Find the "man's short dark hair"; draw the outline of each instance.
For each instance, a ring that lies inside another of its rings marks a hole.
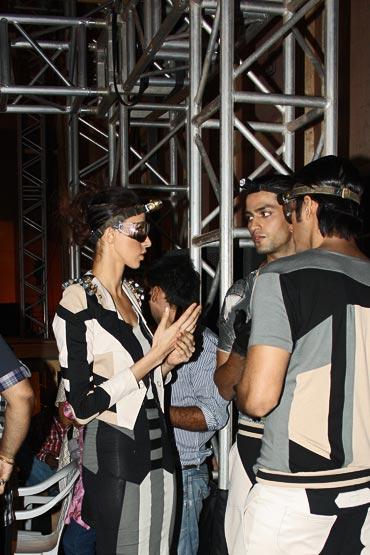
[[[253,193],[257,193],[263,191],[275,193],[277,195],[285,192],[290,190],[293,186],[294,182],[291,176],[287,175],[279,174],[271,174],[258,177],[252,180],[247,178],[240,181],[240,186],[245,196]]]
[[[199,274],[195,269],[187,250],[175,250],[167,253],[157,260],[153,262],[146,272],[146,282],[149,287],[159,286],[164,291],[167,301],[181,310],[185,309],[194,302],[199,303],[200,291],[200,279]]]
[[[363,190],[359,173],[353,164],[347,158],[330,155],[318,159],[308,164],[294,175],[294,185],[291,193],[294,197],[294,190],[304,185],[313,190],[306,193],[319,204],[317,215],[320,232],[325,237],[337,236],[348,240],[359,235],[362,228],[362,212],[360,204],[351,198],[345,198],[341,197],[343,190],[348,190],[360,199]],[[300,221],[304,195],[297,197],[296,218]],[[334,188],[335,194],[325,194],[315,193],[315,188],[320,189],[320,187]]]

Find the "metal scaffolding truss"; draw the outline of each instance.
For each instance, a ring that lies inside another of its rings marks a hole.
[[[65,114],[68,139],[68,179],[71,196],[91,181],[101,180],[137,190],[144,197],[156,195],[165,201],[164,218],[159,222],[166,246],[189,246],[196,268],[212,282],[205,304],[210,307],[218,292],[222,300],[233,279],[233,242],[236,238],[242,246],[251,244],[248,234],[235,215],[240,177],[253,177],[272,171],[285,173],[323,153],[337,153],[338,106],[337,89],[339,0],[150,0],[125,0],[105,3],[79,17],[0,16],[0,39],[2,50],[0,73],[0,109],[10,113]],[[29,49],[42,60],[42,67],[26,84],[14,85],[17,76],[15,51]],[[229,426],[221,435],[220,487],[227,487],[227,455],[232,431]],[[71,247],[70,256],[71,277],[80,274],[80,252]],[[210,247],[220,250],[217,256],[209,256]]]
[[[305,158],[320,156],[321,152],[337,153],[337,98],[338,0],[257,1],[236,3],[232,0],[194,2],[191,6],[191,77],[189,110],[190,132],[191,234],[193,246],[193,256],[200,268],[202,246],[219,237],[219,263],[214,275],[220,280],[219,293],[222,300],[233,280],[233,239],[243,232],[234,228],[234,208],[235,184],[242,176],[254,177],[267,171],[287,173],[295,169],[295,152],[301,148]],[[203,100],[211,58],[217,44],[220,50],[220,92],[209,101]],[[228,454],[231,443],[231,424],[220,433],[220,450],[221,458],[219,484],[221,488],[228,488]],[[219,164],[210,167],[205,148],[206,130],[218,129]],[[204,192],[202,177],[202,166],[206,169],[218,203],[213,212],[202,211]],[[203,33],[201,22],[206,13],[213,15],[213,23],[205,55],[202,48]],[[236,145],[244,141],[239,151],[252,147],[255,154],[248,166],[243,163],[243,155],[236,156]],[[313,142],[315,149],[309,148],[307,135],[315,124],[318,137]],[[212,218],[217,219],[216,232],[204,233]],[[281,68],[276,80],[271,74],[271,63]],[[314,24],[316,32],[312,34]]]
[[[22,336],[30,334],[48,338],[47,260],[46,191],[45,117],[37,114],[23,115],[18,119],[18,134],[21,138],[18,151],[19,174],[19,220],[19,258],[20,292],[21,332]]]

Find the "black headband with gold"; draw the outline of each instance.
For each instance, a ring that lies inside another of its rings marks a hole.
[[[332,196],[341,198],[345,200],[351,200],[357,204],[361,204],[361,195],[353,191],[346,186],[334,187],[336,186],[322,185],[318,186],[312,185],[305,185],[297,184],[297,186],[287,192],[280,194],[280,198],[284,204],[289,202],[291,199],[307,195],[317,195],[315,194],[323,195]]]

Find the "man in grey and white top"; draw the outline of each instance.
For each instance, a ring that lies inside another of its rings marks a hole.
[[[266,416],[260,456],[255,467],[257,483],[248,495],[246,506],[246,524],[243,531],[248,555],[344,554],[358,555],[370,551],[370,503],[370,261],[356,246],[356,237],[361,229],[360,201],[362,190],[355,170],[348,160],[329,155],[311,163],[298,174],[292,190],[281,198],[287,220],[292,223],[297,254],[271,263],[262,269],[256,281],[251,304],[252,326],[245,368],[237,389],[237,400],[240,409],[254,417]]]
[[[292,254],[294,250],[291,227],[285,220],[282,208],[277,199],[277,194],[291,190],[292,182],[287,175],[269,175],[252,180],[246,180],[243,185],[245,200],[246,222],[257,252],[266,256],[267,262]],[[246,277],[235,282],[226,294],[220,316],[217,358],[217,369],[215,373],[215,381],[222,396],[228,400],[234,399],[235,389],[244,366],[250,328],[250,301],[254,283],[259,270],[254,270]],[[245,517],[245,505],[248,492],[255,479],[253,468],[259,454],[264,424],[259,420],[252,419],[240,413],[236,441],[230,452],[229,461],[230,472],[229,491],[225,517],[225,534],[229,555],[239,555],[244,552],[244,537],[241,531]]]
[[[209,494],[209,479],[208,470],[205,460],[213,452],[207,443],[218,429],[222,429],[228,420],[227,402],[219,395],[213,379],[216,362],[217,337],[207,328],[199,328],[196,338],[196,350],[191,360],[175,370],[171,384],[171,402],[168,410],[170,421],[174,428],[174,434],[181,465],[181,471],[183,483],[183,497],[181,527],[177,555],[197,555],[199,538],[198,523],[203,501]],[[165,310],[169,308],[174,318],[193,302],[199,302],[199,275],[195,270],[186,251],[174,251],[165,255],[151,266],[147,273],[147,281],[150,288],[150,297],[149,304],[152,315],[156,321],[160,320]]]

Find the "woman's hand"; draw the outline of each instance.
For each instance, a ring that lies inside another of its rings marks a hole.
[[[195,329],[201,310],[200,304],[192,303],[176,322],[171,323],[172,314],[169,308],[167,308],[161,320],[153,337],[153,342],[152,347],[145,356],[134,364],[131,369],[137,381],[141,380],[149,371],[162,364],[168,355],[177,347],[177,343],[181,340],[184,341],[183,336],[188,334],[192,335]],[[162,374],[166,375],[173,367],[166,362],[162,368]],[[179,350],[183,352],[188,352],[189,347],[185,339],[186,347],[182,341],[181,346],[179,342]]]
[[[161,358],[160,363],[175,349],[179,340],[188,332],[191,336],[194,331],[202,308],[194,302],[181,316],[179,319],[172,323],[170,323],[170,318],[171,316],[170,309],[166,309],[162,318],[153,337],[153,341],[152,350],[157,352],[159,357]],[[187,352],[189,347],[187,341],[185,341],[185,345],[178,346],[180,351]]]

